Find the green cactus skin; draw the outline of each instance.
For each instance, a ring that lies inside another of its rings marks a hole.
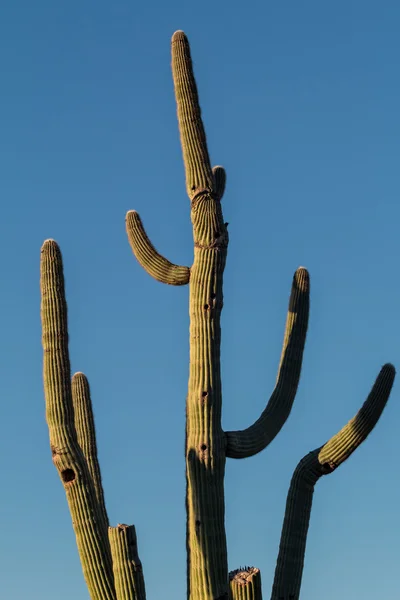
[[[353,419],[325,444],[305,456],[299,463],[293,475],[288,495],[279,551],[272,592],[271,600],[299,600],[306,543],[315,484],[321,476],[329,474],[338,468],[358,447],[367,437],[378,421],[387,402],[394,382],[395,370],[392,365],[386,364],[382,369],[365,403]]]
[[[77,438],[78,443],[86,460],[87,466],[94,486],[98,507],[102,517],[103,523],[106,529],[109,527],[108,517],[105,505],[104,494],[102,485],[100,468],[97,455],[97,445],[89,382],[83,373],[79,372],[72,377],[72,386],[71,390],[74,413],[74,421]]]
[[[308,321],[309,303],[309,277],[306,269],[301,268],[295,273],[290,302],[280,367],[276,387],[264,412],[252,426],[242,431],[224,433],[221,424],[222,399],[220,365],[220,317],[223,304],[223,274],[227,255],[228,239],[227,225],[224,221],[220,202],[225,189],[226,175],[222,166],[211,168],[192,65],[188,40],[182,31],[177,31],[172,38],[172,67],[182,150],[186,177],[186,189],[191,202],[191,215],[194,243],[194,260],[189,272],[160,257],[147,237],[138,214],[134,211],[128,212],[126,219],[128,238],[134,253],[140,263],[156,280],[180,285],[189,282],[190,344],[190,360],[188,392],[186,410],[187,547],[188,561],[187,571],[189,600],[221,600],[229,598],[229,584],[224,516],[224,474],[226,457],[241,458],[258,453],[268,445],[279,431],[290,413],[299,380]]]
[[[230,572],[229,576],[230,586],[230,600],[262,600],[262,595],[261,574],[259,569],[252,567],[245,567],[244,569],[240,569]]]
[[[43,371],[47,421],[53,461],[64,487],[71,515],[84,576],[92,600],[145,600],[143,577],[141,573],[137,574],[134,567],[140,564],[137,554],[135,531],[129,528],[124,532],[119,545],[115,543],[115,533],[113,528],[109,528],[97,455],[95,428],[88,381],[82,372],[75,374],[71,385],[68,345],[67,310],[65,295],[62,258],[58,245],[52,240],[46,240],[41,249],[41,294],[42,340],[44,355]],[[127,583],[131,580],[134,584],[132,594],[128,596],[125,591]],[[128,542],[125,550],[118,550],[123,538]],[[114,584],[114,572],[117,576],[118,592]],[[109,538],[113,544],[111,550]],[[129,569],[135,571],[129,575]]]
[[[114,528],[109,528],[109,537],[113,562],[113,567],[117,600],[145,600],[146,594],[141,562],[138,555],[137,539],[136,534],[135,527],[122,524]]]
[[[215,178],[210,164],[191,61],[189,45],[184,32],[176,32],[172,39],[172,66],[180,132],[186,175],[186,186],[191,202],[191,215],[194,239],[194,260],[190,275],[190,354],[189,383],[186,414],[187,534],[189,599],[194,600],[213,600],[228,597],[228,575],[224,512],[225,441],[221,425],[220,327],[220,318],[223,302],[222,284],[228,244],[228,232],[223,220],[220,199],[216,197]]]
[[[310,283],[307,270],[300,266],[294,275],[285,330],[284,339],[276,386],[264,411],[255,423],[243,431],[226,432],[226,456],[232,458],[245,458],[261,452],[277,435],[289,416],[294,400],[299,382],[305,341],[308,323]]]
[[[175,265],[169,261],[157,252],[147,236],[142,224],[140,217],[136,211],[130,211],[127,216],[126,223],[126,227],[130,244],[133,251],[138,261],[148,273],[158,281],[171,285],[185,285],[189,283],[190,271],[189,267]]]

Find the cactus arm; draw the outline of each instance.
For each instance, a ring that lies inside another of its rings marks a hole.
[[[223,304],[223,274],[227,252],[228,239],[226,226],[223,220],[220,200],[225,182],[225,173],[221,168],[211,169],[193,72],[188,40],[182,31],[174,33],[172,40],[172,68],[182,149],[185,167],[187,192],[191,201],[191,215],[194,243],[194,261],[191,268],[189,288],[190,338],[190,359],[188,393],[186,407],[186,472],[187,542],[188,560],[187,567],[189,600],[228,600],[229,587],[225,527],[224,488],[225,456],[225,442],[221,424],[222,397],[220,365],[220,317]]]
[[[201,192],[215,192],[215,182],[210,163],[205,134],[198,97],[197,87],[193,73],[189,43],[183,31],[176,31],[172,38],[172,67],[182,150],[185,167],[187,192],[191,200]]]
[[[261,574],[259,569],[252,567],[247,567],[244,569],[239,569],[229,573],[230,589],[230,600],[262,600]]]
[[[230,458],[245,458],[256,454],[265,449],[278,433],[289,416],[296,393],[300,377],[304,349],[308,324],[309,308],[309,273],[301,266],[294,275],[285,330],[282,352],[275,388],[265,409],[257,421],[245,430],[226,432],[226,456]]]
[[[72,381],[72,397],[75,429],[77,434],[77,440],[80,447],[85,458],[94,487],[98,506],[98,510],[102,517],[105,528],[109,527],[109,521],[106,509],[100,469],[97,452],[96,434],[89,382],[83,373],[79,372],[74,374]]]
[[[136,535],[135,526],[120,524],[116,527],[110,527],[108,532],[113,562],[113,567],[117,600],[146,600],[145,586],[141,562],[138,555],[137,539]]]
[[[315,484],[321,476],[331,473],[345,461],[360,445],[367,437],[374,427],[380,417],[389,397],[395,376],[395,368],[387,363],[382,369],[366,401],[354,418],[324,445],[305,456],[299,463],[294,472],[288,494],[275,575],[272,592],[271,600],[298,600],[299,596],[304,562],[306,543]]]
[[[212,168],[214,179],[215,188],[215,193],[216,199],[221,200],[223,196],[225,190],[226,182],[226,171],[222,166],[218,165]]]
[[[189,267],[175,265],[158,253],[147,236],[140,217],[136,211],[129,211],[126,216],[126,228],[130,245],[135,256],[142,267],[156,280],[166,284],[179,286],[184,285],[189,283],[190,271]]]
[[[113,581],[112,565],[107,533],[100,515],[93,483],[84,457],[78,442],[74,423],[68,347],[67,310],[64,288],[64,279],[61,253],[56,243],[52,240],[47,240],[41,248],[41,295],[42,339],[44,354],[44,387],[46,403],[46,417],[48,425],[53,461],[63,483],[72,519],[85,580],[92,600],[116,600]]]

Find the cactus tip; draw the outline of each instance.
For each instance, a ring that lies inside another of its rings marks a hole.
[[[80,371],[74,373],[72,379],[77,379],[82,378],[86,379],[86,377],[84,373]]]
[[[396,374],[396,370],[393,364],[389,363],[383,364],[382,371],[384,370],[388,372],[388,374],[392,375],[394,377]]]
[[[130,219],[135,219],[139,218],[139,215],[137,211],[133,210],[129,210],[126,214],[126,218],[124,219],[127,221]]]
[[[54,239],[50,238],[44,241],[42,245],[42,248],[54,246],[58,246],[56,241]]]
[[[297,285],[302,292],[307,292],[309,288],[309,273],[308,271],[305,267],[301,266],[296,270],[294,277],[294,279]]]
[[[43,254],[47,256],[61,257],[61,252],[59,246],[55,240],[53,239],[48,239],[43,242],[41,249],[41,254]]]
[[[187,40],[186,34],[182,30],[179,30],[175,31],[172,37],[172,42],[185,41]]]

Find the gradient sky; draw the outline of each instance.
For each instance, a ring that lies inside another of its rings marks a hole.
[[[382,3],[357,0],[290,2],[134,2],[130,0],[69,2],[6,0],[0,10],[1,131],[0,312],[1,345],[0,416],[0,564],[2,597],[11,600],[88,600],[64,493],[51,460],[43,403],[39,283],[40,246],[45,238],[56,238],[63,252],[69,310],[72,369],[86,372],[92,387],[100,457],[110,522],[135,522],[149,598],[185,598],[184,424],[188,363],[188,289],[164,286],[151,279],[137,264],[126,240],[124,219],[127,209],[138,209],[154,245],[174,262],[190,265],[193,248],[170,67],[170,36],[178,28],[189,35],[212,162],[226,166],[228,182],[223,204],[231,235],[225,279],[225,304],[222,317],[223,424],[226,429],[244,428],[259,416],[275,383],[292,274],[302,264],[311,272],[311,316],[300,387],[291,416],[276,440],[259,456],[226,464],[226,519],[230,570],[246,563],[261,568],[265,599],[269,598],[289,481],[299,458],[334,435],[361,406],[383,363],[390,361],[400,368],[399,194],[400,121],[399,116],[400,4],[393,0]],[[308,541],[302,591],[302,600],[400,598],[399,383],[395,384],[389,403],[371,437],[338,471],[317,483]]]

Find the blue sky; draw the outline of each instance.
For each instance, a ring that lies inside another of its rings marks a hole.
[[[138,209],[154,245],[174,262],[191,264],[192,241],[170,68],[170,38],[175,29],[184,29],[190,40],[212,162],[226,166],[228,181],[223,210],[231,231],[222,322],[223,424],[226,429],[244,428],[260,415],[275,382],[292,274],[302,264],[311,272],[311,318],[300,387],[291,416],[276,440],[258,457],[228,462],[226,478],[226,519],[230,569],[252,563],[262,570],[265,598],[269,598],[288,486],[298,459],[327,440],[358,410],[385,361],[400,367],[399,198],[400,83],[398,78],[400,5],[393,0],[382,3],[354,0],[331,2],[167,2],[96,1],[68,2],[13,0],[0,9],[0,64],[2,97],[0,263],[3,292],[0,297],[0,460],[1,464],[0,531],[2,595],[13,600],[88,600],[64,494],[51,460],[44,414],[39,307],[39,255],[44,238],[56,238],[64,254],[73,371],[83,370],[91,382],[105,492],[111,522],[135,522],[149,598],[185,596],[184,422],[188,364],[188,291],[155,283],[136,263],[125,236],[125,211]],[[399,597],[399,386],[396,382],[388,406],[370,438],[338,471],[317,484],[308,542],[301,597],[306,600]]]

